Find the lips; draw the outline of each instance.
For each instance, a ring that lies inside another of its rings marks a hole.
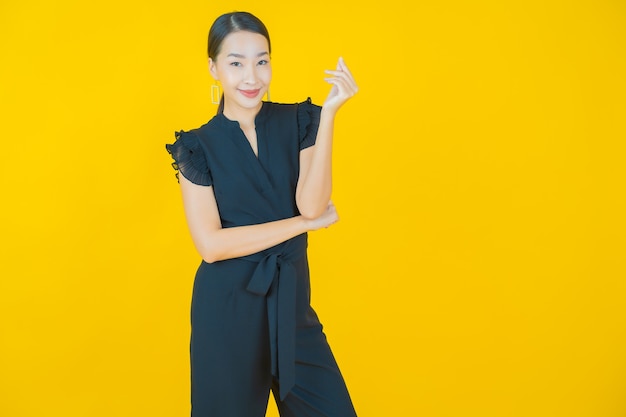
[[[259,94],[260,90],[261,89],[247,90],[241,90],[240,88],[239,92],[243,94],[245,97],[252,98],[256,97]]]

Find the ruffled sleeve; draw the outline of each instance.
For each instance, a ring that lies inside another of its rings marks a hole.
[[[300,150],[307,148],[315,144],[320,119],[321,107],[311,103],[310,97],[302,103],[298,103],[297,114],[300,145]]]
[[[175,132],[176,141],[172,144],[166,144],[166,148],[174,160],[172,164],[173,168],[178,171],[175,178],[181,173],[187,179],[193,183],[204,186],[212,185],[212,181],[205,155],[198,138],[193,132],[181,131]]]

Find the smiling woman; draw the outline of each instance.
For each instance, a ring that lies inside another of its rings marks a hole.
[[[230,87],[238,91],[246,97],[253,99],[260,93],[261,97],[267,92],[271,78],[271,67],[270,63],[271,45],[268,31],[263,23],[250,14],[244,13],[224,15],[216,20],[209,31],[208,51],[210,72],[214,79],[220,81],[223,89]],[[218,113],[224,110],[224,96],[222,96]],[[218,56],[221,58],[218,65]],[[249,85],[240,85],[242,82]]]
[[[178,170],[186,218],[195,247],[203,259],[196,274],[192,303],[191,365],[192,369],[192,416],[265,416],[270,389],[274,394],[281,416],[356,416],[350,397],[319,320],[310,303],[310,284],[307,254],[307,232],[332,225],[339,219],[331,200],[331,156],[334,122],[338,109],[358,91],[353,78],[342,58],[326,80],[333,86],[322,108],[308,100],[297,104],[279,104],[262,100],[271,82],[270,44],[268,32],[262,22],[249,13],[237,12],[219,16],[209,32],[209,67],[212,77],[222,84],[223,94],[217,116],[195,130],[178,132],[176,142],[167,146]]]

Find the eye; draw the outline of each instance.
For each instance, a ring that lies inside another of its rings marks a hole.
[[[241,62],[235,61],[230,63],[231,66],[240,67],[242,65]]]
[[[262,60],[258,62],[258,65],[266,65],[270,62],[267,60]]]

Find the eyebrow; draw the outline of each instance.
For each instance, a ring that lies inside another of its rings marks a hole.
[[[237,53],[231,53],[227,55],[227,57],[244,58],[245,58],[245,56]],[[257,53],[257,57],[260,57],[265,55],[269,55],[268,52],[262,52],[258,54]]]

